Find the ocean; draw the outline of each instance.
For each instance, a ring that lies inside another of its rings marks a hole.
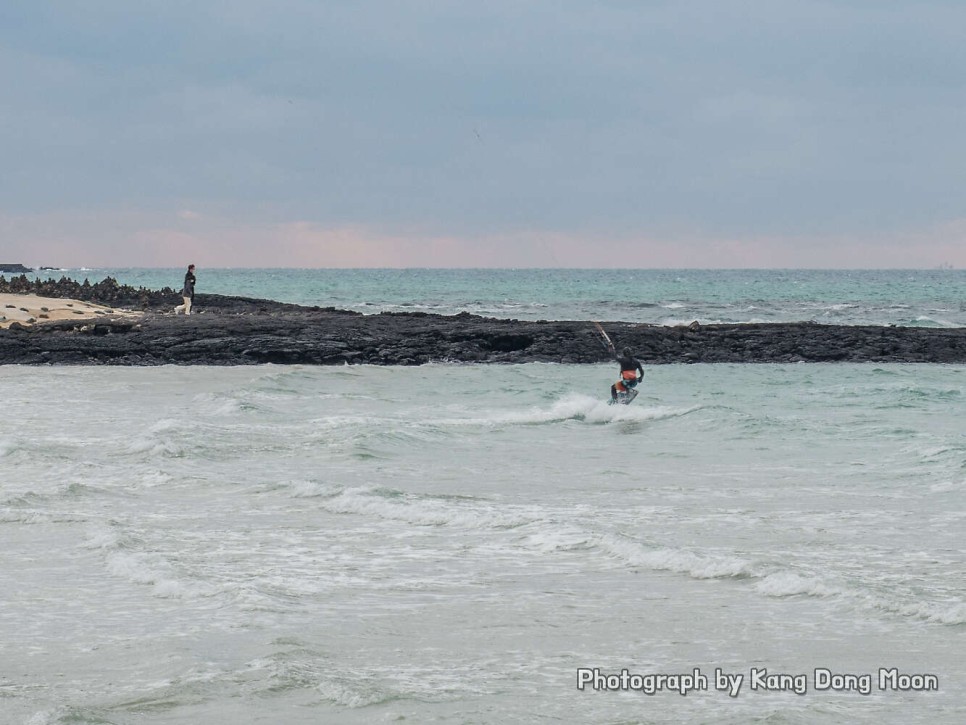
[[[3,388],[0,422],[0,653],[0,722],[39,725],[165,725],[261,723],[958,723],[966,721],[966,365],[651,365],[632,406],[605,405],[614,365],[436,365],[416,367],[298,366],[109,368],[0,366]],[[198,270],[198,289],[376,311],[383,307],[452,310],[518,305],[536,320],[624,316],[741,316],[740,305],[753,301],[763,316],[840,308],[842,324],[882,323],[964,324],[962,272],[725,272],[715,297],[712,272],[639,272],[682,292],[612,295],[631,286],[635,272],[551,271],[539,286],[539,272],[396,271],[300,272],[305,283],[272,281],[280,272]],[[131,283],[180,272],[115,271],[118,280]],[[425,291],[405,301],[400,290],[411,274]],[[354,297],[349,282],[322,294],[321,280],[358,280]],[[616,281],[593,288],[596,275]]]
[[[526,320],[606,320],[666,325],[809,321],[840,325],[896,325],[926,327],[966,327],[966,270],[666,270],[484,269],[456,270],[420,269],[197,269],[197,292],[255,297],[305,305],[331,306],[366,313],[417,311],[450,315],[465,311],[482,316]],[[41,279],[66,277],[97,282],[108,276],[136,287],[182,289],[184,269],[124,269],[43,270],[32,275]]]

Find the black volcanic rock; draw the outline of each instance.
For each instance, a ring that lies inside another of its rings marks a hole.
[[[16,274],[22,274],[32,272],[33,270],[21,264],[0,264],[0,273],[7,274],[11,273]]]
[[[238,301],[238,311],[216,312],[211,308],[188,317],[148,312],[141,319],[119,318],[56,321],[0,331],[0,363],[122,364],[127,365],[189,364],[226,365],[267,363],[286,364],[335,364],[354,363],[415,365],[435,361],[523,363],[527,362],[593,363],[611,360],[588,322],[525,322],[465,316],[459,318],[433,315],[384,314],[367,316],[330,309],[303,308],[274,310],[268,305],[253,310],[248,302]],[[747,325],[707,325],[691,332],[685,328],[613,323],[604,325],[611,337],[634,350],[644,363],[719,362],[966,362],[966,329],[839,327],[800,323]]]
[[[101,317],[95,321],[74,319],[0,330],[0,363],[21,363],[144,365],[177,364],[235,365],[265,363],[326,365],[352,363],[415,365],[436,361],[512,363],[533,362],[594,363],[612,360],[589,322],[496,320],[467,314],[444,316],[421,313],[389,313],[366,315],[329,308],[307,307],[265,300],[217,295],[196,295],[195,304],[203,313],[179,317],[171,313],[181,296],[170,288],[154,291],[121,286],[111,278],[92,285],[64,279],[42,283],[21,277],[7,282],[0,276],[0,292],[26,292],[55,297],[67,297],[146,312],[140,319]],[[672,363],[907,362],[966,363],[966,328],[941,329],[867,326],[832,326],[809,323],[698,325],[683,327],[605,323],[604,328],[619,346],[630,346],[645,364]]]

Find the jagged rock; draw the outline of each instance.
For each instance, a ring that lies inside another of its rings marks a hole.
[[[196,304],[204,305],[205,315],[176,316],[169,313],[181,296],[170,290],[153,291],[122,286],[110,279],[94,284],[63,280],[43,289],[33,289],[34,282],[22,276],[17,284],[31,286],[29,291],[46,296],[76,297],[115,308],[147,310],[139,321],[102,315],[88,324],[75,320],[45,321],[30,328],[14,323],[8,330],[0,330],[0,363],[27,363],[139,365],[182,364],[232,365],[271,362],[279,364],[334,364],[355,363],[416,365],[434,361],[595,363],[611,360],[589,322],[491,320],[467,313],[444,317],[423,312],[367,315],[330,308],[308,307],[242,297],[196,295]],[[787,362],[966,362],[966,328],[943,329],[858,326],[838,327],[805,322],[801,323],[709,325],[678,327],[605,323],[605,329],[620,347],[629,346],[644,363]]]

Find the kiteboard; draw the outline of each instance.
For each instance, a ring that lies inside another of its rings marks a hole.
[[[617,398],[612,398],[607,403],[611,405],[617,404],[628,405],[637,397],[638,391],[628,387],[624,392],[618,391],[617,394]]]

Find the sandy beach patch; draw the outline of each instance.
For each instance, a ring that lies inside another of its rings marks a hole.
[[[137,317],[143,313],[118,309],[72,299],[41,297],[30,294],[0,294],[0,329],[8,328],[13,322],[29,325],[49,321],[69,319],[93,319],[110,316]]]

